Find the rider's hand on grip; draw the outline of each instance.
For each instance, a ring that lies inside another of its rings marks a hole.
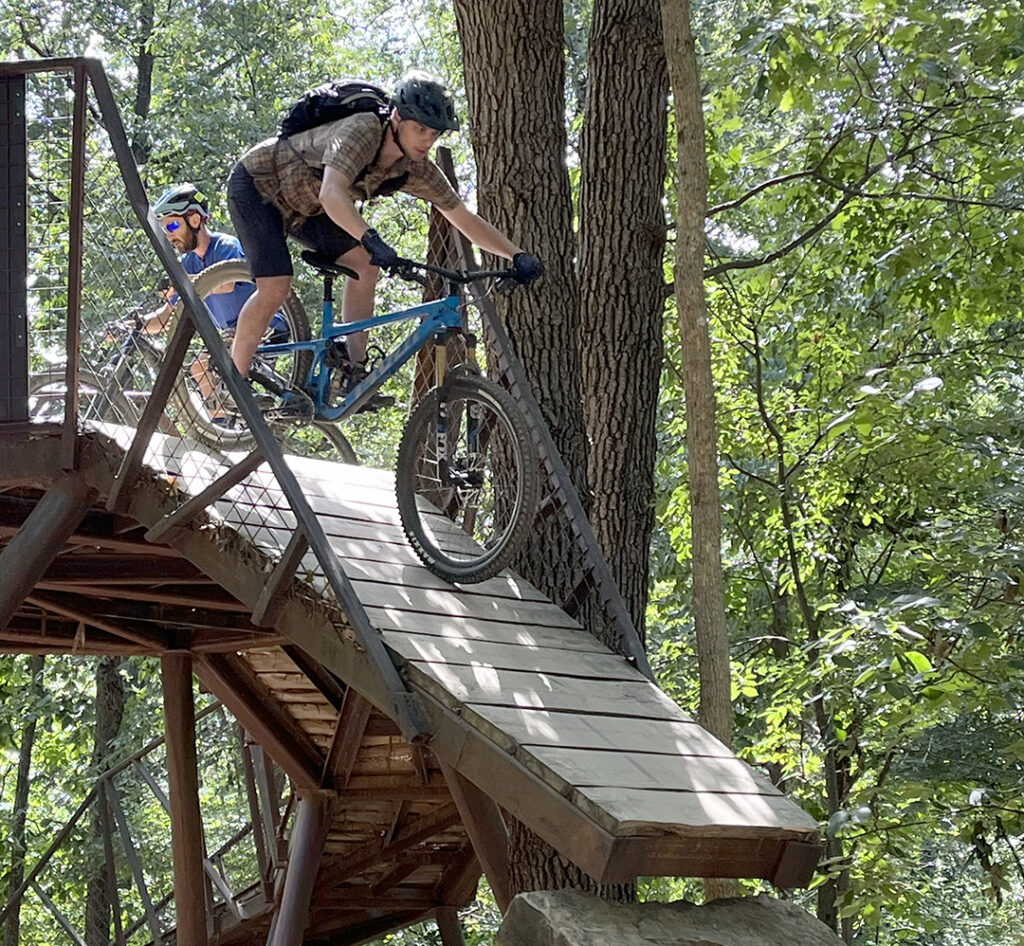
[[[544,271],[543,264],[537,258],[526,252],[520,252],[515,254],[512,261],[514,278],[521,283],[528,283],[542,275]]]
[[[381,238],[375,229],[370,228],[363,235],[360,242],[370,255],[370,261],[372,265],[383,268],[389,268],[395,266],[399,259],[397,252]]]

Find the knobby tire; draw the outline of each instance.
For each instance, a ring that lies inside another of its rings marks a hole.
[[[484,378],[455,373],[425,397],[410,417],[399,446],[396,479],[397,503],[402,525],[410,543],[428,569],[451,583],[476,583],[494,576],[505,567],[531,531],[541,487],[538,463],[526,421],[509,392]],[[447,405],[448,462],[457,470],[471,470],[482,479],[459,486],[444,482],[439,463],[437,420],[442,397]],[[476,411],[481,421],[480,449],[471,452],[466,440],[468,410]]]

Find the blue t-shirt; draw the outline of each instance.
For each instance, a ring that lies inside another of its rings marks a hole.
[[[218,262],[243,258],[244,254],[239,241],[231,235],[210,231],[210,242],[205,256],[201,257],[194,251],[182,255],[183,268],[190,274],[194,275],[199,273]],[[239,281],[231,292],[208,294],[204,300],[209,309],[218,328],[222,330],[233,327],[237,322],[239,313],[244,303],[255,290],[255,284]],[[286,324],[281,314],[277,312],[271,322],[273,329],[285,329]]]

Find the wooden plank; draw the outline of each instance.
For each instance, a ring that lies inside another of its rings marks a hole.
[[[365,607],[382,607],[414,613],[443,614],[482,620],[495,620],[510,624],[538,624],[549,627],[561,627],[578,631],[580,624],[552,603],[489,598],[482,595],[460,593],[450,586],[442,589],[422,589],[409,586],[386,584],[375,581],[352,580]]]
[[[409,665],[409,672],[417,671],[416,682],[451,708],[461,709],[462,704],[476,704],[541,708],[549,710],[572,710],[579,713],[661,719],[673,719],[679,710],[669,697],[635,671],[636,681],[620,680],[605,681],[599,676],[569,676],[416,662]]]
[[[463,719],[511,752],[520,746],[561,746],[566,748],[613,749],[629,746],[636,751],[693,756],[732,758],[733,754],[727,747],[679,709],[675,719],[637,719],[618,716],[583,715],[573,711],[557,712],[528,708],[476,705],[463,711]]]
[[[299,788],[310,789],[319,787],[319,777],[323,762],[322,754],[308,736],[296,724],[293,717],[275,702],[266,699],[267,692],[240,659],[226,656],[206,656],[196,661],[195,670],[205,686],[225,704],[248,732],[254,736],[288,774]]]
[[[367,612],[373,625],[385,634],[389,631],[421,637],[436,637],[459,641],[463,640],[512,644],[528,648],[552,648],[591,653],[609,653],[608,649],[589,633],[561,628],[548,628],[536,625],[518,625],[495,621],[473,620],[441,614],[412,614],[395,609],[370,607]]]
[[[372,711],[372,705],[351,688],[347,692],[342,706],[337,715],[337,719],[321,778],[322,783],[338,789],[349,784],[362,741],[363,734]]]
[[[625,799],[633,789],[660,789],[706,793],[782,795],[766,777],[737,758],[686,757],[612,750],[573,749],[535,746],[518,751],[516,758],[563,794],[570,787],[605,787],[622,789]]]
[[[801,840],[816,837],[819,825],[793,801],[782,795],[737,795],[660,790],[634,789],[627,793],[618,788],[584,787],[573,792],[572,799],[579,807],[617,836],[673,833],[705,837],[790,838]]]
[[[507,912],[512,896],[507,856],[508,838],[507,829],[499,809],[493,800],[451,766],[442,762],[442,769],[451,794],[459,810],[465,828],[477,857],[484,870],[498,906],[503,914]]]
[[[450,666],[461,665],[482,670],[486,668],[533,673],[546,673],[624,681],[635,680],[636,670],[621,657],[610,652],[601,653],[553,648],[531,648],[516,644],[469,641],[454,641],[449,638],[414,635],[391,632],[383,632],[384,641],[406,659],[418,664],[442,664]]]

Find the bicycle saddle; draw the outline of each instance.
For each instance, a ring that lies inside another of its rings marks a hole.
[[[315,268],[321,275],[334,277],[343,276],[353,279],[359,278],[355,272],[347,267],[338,264],[332,259],[326,255],[312,250],[305,250],[300,254],[303,261]]]

